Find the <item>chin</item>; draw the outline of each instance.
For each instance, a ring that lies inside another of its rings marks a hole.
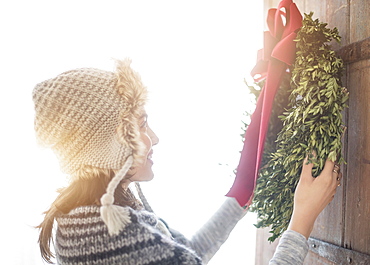
[[[151,175],[147,177],[145,181],[150,181],[154,178],[154,174],[151,174]]]
[[[154,176],[153,172],[149,172],[145,174],[141,173],[143,174],[135,174],[131,179],[134,181],[140,182],[144,182],[151,181],[154,177]]]

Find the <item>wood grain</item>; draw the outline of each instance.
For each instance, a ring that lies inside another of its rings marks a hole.
[[[370,253],[370,158],[370,65],[370,60],[364,60],[349,65],[349,89],[350,93],[348,123],[348,168],[346,180],[346,201],[345,232],[344,246],[350,249],[365,253]]]

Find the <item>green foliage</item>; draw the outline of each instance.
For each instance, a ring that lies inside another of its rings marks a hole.
[[[297,44],[296,59],[291,71],[291,76],[287,73],[284,79],[290,79],[290,85],[283,82],[276,97],[269,125],[263,158],[253,202],[250,209],[258,213],[258,222],[255,227],[271,227],[269,242],[277,238],[286,230],[290,220],[293,208],[293,198],[295,189],[299,179],[304,158],[309,155],[309,161],[314,164],[313,176],[317,177],[322,170],[327,158],[340,163],[344,162],[341,152],[342,145],[341,140],[344,129],[341,112],[345,108],[348,97],[347,91],[342,85],[340,80],[343,68],[343,62],[336,55],[328,43],[333,40],[340,41],[340,37],[336,28],[328,29],[326,24],[312,19],[313,13],[305,14],[302,27],[298,33],[296,40]]]

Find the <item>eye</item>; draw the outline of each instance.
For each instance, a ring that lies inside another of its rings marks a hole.
[[[147,128],[148,126],[148,124],[147,117],[145,117],[142,122],[140,126],[140,128]]]
[[[142,128],[146,128],[148,124],[147,125],[147,121],[144,121],[141,125],[140,127]]]

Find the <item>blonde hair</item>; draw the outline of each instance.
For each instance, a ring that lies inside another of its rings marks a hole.
[[[63,214],[68,214],[73,209],[77,207],[89,205],[100,205],[100,199],[105,192],[110,180],[115,176],[116,172],[115,170],[98,168],[90,166],[84,166],[79,169],[73,177],[73,181],[68,185],[70,186],[58,190],[59,194],[48,210],[43,214],[45,214],[43,222],[37,227],[40,231],[39,238],[38,240],[42,258],[48,263],[53,263],[51,259],[55,257],[50,248],[50,244],[52,241],[52,231],[55,218]],[[143,209],[142,205],[130,190],[124,190],[122,185],[118,185],[115,194],[115,204],[122,206],[128,206],[134,209]],[[127,175],[123,181],[127,181],[131,176]]]

